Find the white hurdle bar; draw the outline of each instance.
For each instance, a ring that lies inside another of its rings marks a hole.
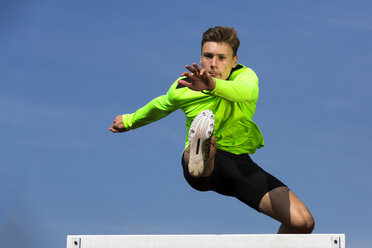
[[[216,235],[208,234],[206,235],[67,235],[67,248],[345,248],[345,234],[226,234]]]

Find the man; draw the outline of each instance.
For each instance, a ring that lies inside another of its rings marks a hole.
[[[253,70],[237,63],[237,51],[240,44],[235,28],[226,27],[215,27],[207,30],[203,35],[200,63],[201,68],[195,63],[185,66],[191,72],[183,72],[180,78],[173,83],[166,95],[160,96],[132,114],[118,115],[109,130],[115,133],[122,132],[137,128],[155,121],[166,116],[177,109],[182,109],[186,116],[186,126],[189,134],[186,138],[186,144],[182,159],[182,164],[185,178],[192,187],[201,191],[211,190],[224,195],[234,196],[254,209],[275,219],[282,223],[277,233],[311,233],[315,223],[311,214],[307,208],[295,195],[289,188],[276,178],[266,172],[253,162],[249,156],[264,145],[263,138],[257,126],[252,120],[255,110],[258,97],[258,79]]]

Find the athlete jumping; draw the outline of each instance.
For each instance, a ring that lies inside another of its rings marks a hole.
[[[315,224],[313,217],[305,205],[287,186],[253,162],[250,157],[257,149],[264,146],[264,139],[258,127],[252,120],[255,110],[259,92],[258,79],[253,70],[237,62],[238,58],[237,51],[240,44],[236,30],[232,28],[219,26],[209,29],[203,33],[201,48],[200,68],[196,63],[186,66],[187,70],[172,85],[167,93],[154,99],[146,105],[131,114],[118,115],[109,130],[115,133],[125,132],[148,124],[158,120],[178,109],[182,109],[186,116],[186,126],[188,134],[186,138],[185,147],[182,157],[182,163],[185,179],[195,189],[201,191],[207,191],[211,190],[223,195],[233,196],[254,209],[282,223],[277,233],[311,233]]]

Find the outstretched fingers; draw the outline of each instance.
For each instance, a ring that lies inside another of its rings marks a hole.
[[[194,66],[186,65],[185,68],[187,69],[192,73],[196,74],[199,72],[195,69],[197,68],[192,67]]]
[[[195,75],[189,72],[186,71],[182,73],[181,76],[185,76],[189,78],[191,78]]]
[[[195,85],[194,87],[193,83],[190,83],[184,80],[180,79],[179,81],[178,79],[178,83],[183,86],[187,87],[192,90],[195,90]]]
[[[188,72],[186,71],[181,74],[181,76],[186,77],[192,80],[192,82],[188,82],[184,80],[180,79],[178,82],[178,83],[191,89],[194,89],[193,80],[194,82],[195,78],[199,76],[199,71],[195,67],[188,65],[187,65],[184,67],[190,71],[191,72]]]
[[[193,63],[193,65],[198,72],[202,71],[201,70],[201,69],[197,63]]]
[[[190,71],[188,72],[186,71],[181,74],[181,76],[189,78],[188,82],[185,80],[180,79],[178,82],[180,84],[191,89],[191,90],[200,91],[211,88],[210,86],[212,78],[205,70],[205,69],[200,68],[198,64],[194,63],[192,65],[188,65],[184,66]]]
[[[200,74],[200,71],[201,69],[197,63],[192,63],[192,66],[188,65],[185,66],[189,71],[196,75]]]
[[[208,82],[210,82],[210,80],[213,80],[211,75],[204,69],[201,69],[200,72],[200,76],[205,80]]]
[[[204,79],[208,78],[206,76],[210,74],[208,73],[207,73],[205,69],[201,69],[200,72],[201,77],[203,77]]]

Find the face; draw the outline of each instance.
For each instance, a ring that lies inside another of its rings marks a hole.
[[[207,42],[203,44],[201,56],[200,64],[212,77],[221,79],[226,80],[229,76],[231,72],[232,68],[234,68],[237,64],[237,55],[233,57],[233,51],[229,44],[225,42]]]

